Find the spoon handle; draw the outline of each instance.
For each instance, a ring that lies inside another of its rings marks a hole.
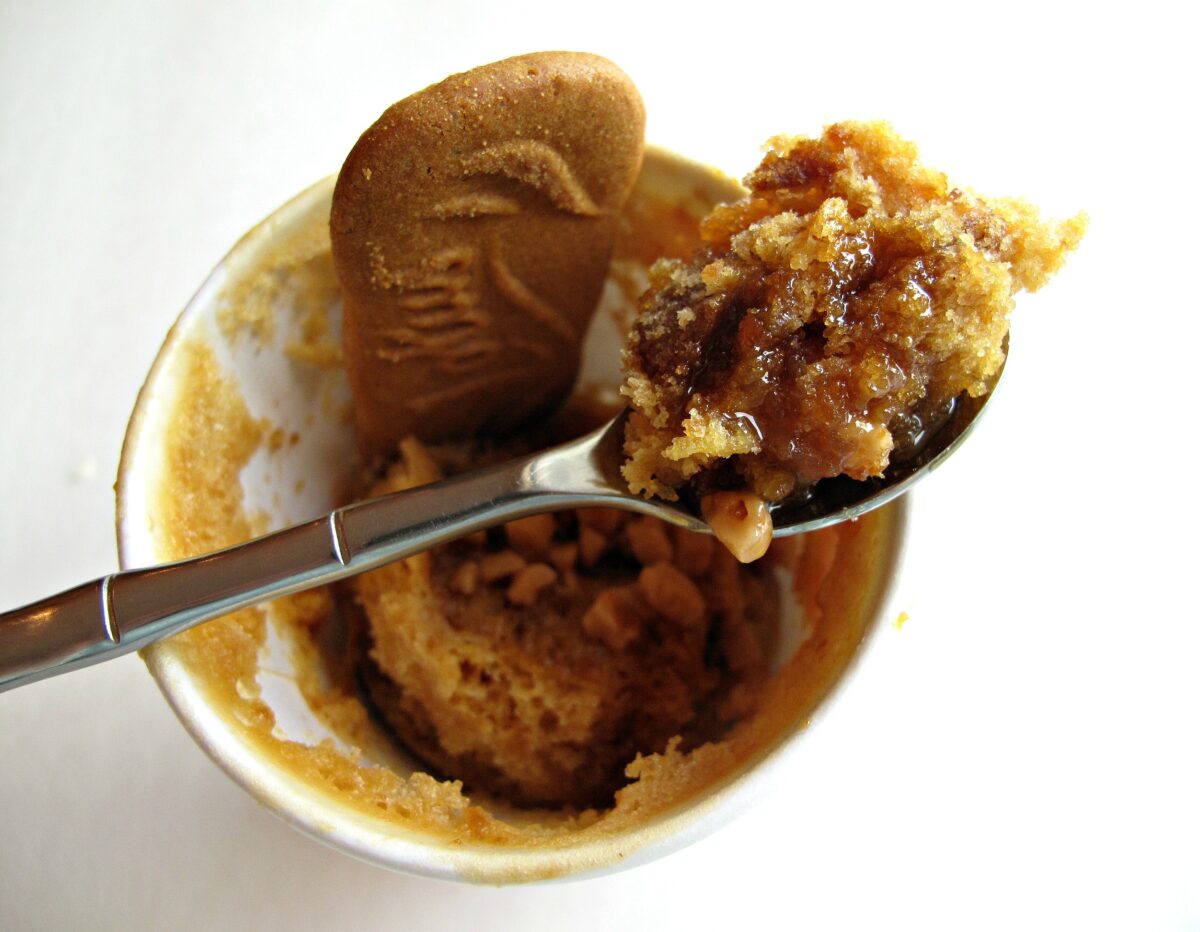
[[[598,496],[588,490],[553,482],[559,473],[571,474],[591,452],[595,435],[554,450],[392,495],[339,508],[327,515],[223,550],[171,564],[116,573],[0,615],[0,691],[124,654],[210,619],[268,600],[352,576],[481,529],[535,513],[594,502]],[[546,469],[547,456],[554,458],[555,469]]]

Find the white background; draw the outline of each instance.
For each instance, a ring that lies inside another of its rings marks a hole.
[[[185,736],[136,656],[0,696],[0,928],[442,929],[759,928],[1200,928],[1200,637],[1196,593],[1197,184],[1195,35],[1175,4],[949,4],[687,4],[670,13],[650,4],[401,3],[31,2],[0,2],[0,502],[0,608],[12,607],[116,568],[112,487],[125,420],[162,337],[191,293],[239,234],[302,188],[337,169],[356,137],[392,101],[460,69],[528,50],[577,47],[608,55],[631,73],[648,103],[649,139],[742,175],[769,134],[815,132],[834,118],[883,116],[921,144],[928,161],[984,193],[1024,195],[1056,216],[1087,208],[1092,229],[1059,280],[1018,307],[1006,381],[984,427],[957,459],[915,495],[914,530],[898,603],[912,618],[901,632],[885,623],[876,651],[789,773],[787,791],[695,847],[621,876],[550,886],[496,890],[412,879],[360,864],[294,833],[228,781]]]

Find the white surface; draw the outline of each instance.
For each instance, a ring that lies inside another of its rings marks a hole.
[[[876,26],[861,4],[824,7],[692,4],[671,15],[611,2],[574,16],[570,6],[350,3],[22,4],[0,6],[0,383],[5,534],[0,546],[0,600],[11,607],[115,568],[111,491],[125,419],[163,333],[212,265],[244,230],[314,179],[335,170],[354,139],[390,101],[463,67],[540,47],[584,48],[609,55],[633,75],[648,102],[650,139],[742,174],[771,132],[814,132],[830,118],[884,116],[921,144],[930,162],[986,193],[1021,193],[1056,215],[1087,207],[1093,224],[1080,252],[1048,290],[1020,304],[1002,397],[964,453],[918,493],[903,600],[912,618],[901,632],[889,627],[863,675],[807,749],[787,794],[691,849],[624,875],[557,887],[481,890],[391,875],[315,845],[267,814],[209,763],[178,726],[136,657],[0,695],[0,928],[514,928],[896,927],[1200,928],[1200,627],[1194,592],[1196,496],[1180,493],[1196,457],[1191,405],[1200,307],[1185,277],[1193,270],[1195,54],[1178,4],[1142,3],[1112,15],[1103,4],[1062,11],[1051,4],[945,5],[926,24],[917,3],[887,3]],[[736,105],[733,85],[751,88],[758,99]]]

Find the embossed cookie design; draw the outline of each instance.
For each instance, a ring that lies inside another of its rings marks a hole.
[[[436,440],[507,431],[553,407],[570,390],[578,366],[581,340],[599,298],[610,260],[616,218],[636,178],[643,152],[644,108],[628,76],[606,59],[582,53],[553,52],[519,56],[455,75],[393,105],[361,137],[348,156],[337,181],[330,219],[334,261],[344,294],[343,340],[360,441],[366,454],[389,454],[405,434]]]

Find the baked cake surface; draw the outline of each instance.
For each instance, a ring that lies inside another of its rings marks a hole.
[[[709,536],[668,527],[655,519],[609,510],[591,509],[525,519],[357,577],[351,584],[367,625],[362,673],[374,707],[406,746],[443,774],[463,780],[468,792],[479,791],[526,806],[606,807],[627,779],[624,769],[640,754],[662,752],[677,735],[686,749],[717,738],[752,709],[766,670],[765,657],[778,611],[778,594],[769,568],[741,566]],[[411,438],[402,443],[402,455],[371,493],[382,494],[440,479],[446,462],[476,463],[479,456],[433,451]]]

